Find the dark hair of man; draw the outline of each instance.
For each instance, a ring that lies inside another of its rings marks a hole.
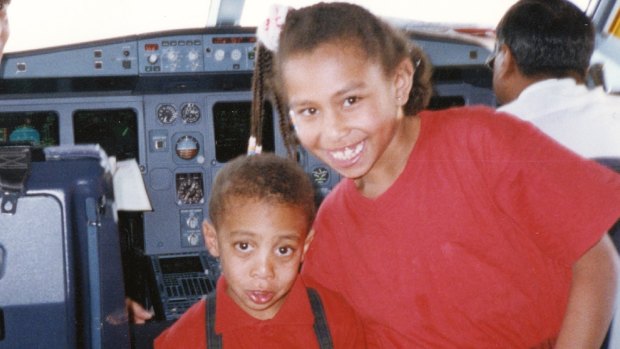
[[[497,33],[498,43],[505,43],[510,50],[520,71],[526,76],[533,77],[553,77],[557,78],[572,77],[584,79],[586,74],[594,47],[594,28],[588,16],[571,2],[564,0],[520,0],[509,9],[497,26]]]
[[[322,44],[331,43],[344,46],[353,45],[371,61],[379,62],[387,75],[392,74],[403,59],[410,58],[415,68],[414,80],[407,104],[403,107],[405,114],[409,116],[415,115],[427,106],[432,93],[431,79],[432,69],[430,63],[421,48],[415,45],[401,32],[360,6],[348,3],[332,2],[334,3],[320,3],[288,12],[280,37],[278,50],[272,54],[259,43],[258,47],[253,88],[256,113],[252,123],[256,125],[260,121],[258,101],[263,101],[264,93],[271,92],[273,101],[280,115],[280,125],[281,133],[290,156],[294,157],[298,142],[289,119],[285,93],[277,88],[282,85],[282,77],[278,74],[279,68],[291,55],[309,53]],[[259,133],[259,126],[252,129]]]
[[[315,192],[309,177],[297,163],[290,159],[278,156],[271,153],[264,153],[251,156],[240,156],[230,161],[219,171],[213,184],[209,200],[209,216],[213,225],[218,227],[224,216],[236,214],[230,210],[230,204],[240,202],[236,200],[253,200],[276,204],[289,205],[301,209],[306,216],[309,229],[313,221],[316,212],[315,197]]]

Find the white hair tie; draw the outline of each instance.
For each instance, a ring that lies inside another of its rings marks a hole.
[[[279,37],[283,24],[284,25],[288,11],[293,8],[287,6],[274,4],[269,9],[267,18],[257,27],[257,39],[269,50],[273,52],[277,51],[278,47]]]

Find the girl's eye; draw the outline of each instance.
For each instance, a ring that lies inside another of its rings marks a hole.
[[[289,247],[279,247],[277,250],[278,254],[282,256],[287,256],[292,254],[293,253],[293,249]]]
[[[299,110],[294,114],[301,116],[313,116],[317,114],[318,113],[318,109],[314,108],[304,108]]]

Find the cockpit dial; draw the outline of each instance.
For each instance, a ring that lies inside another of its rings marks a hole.
[[[157,119],[164,124],[169,124],[173,123],[176,119],[178,115],[176,108],[173,105],[169,104],[163,104],[158,107],[157,112]]]
[[[187,103],[182,106],[181,111],[181,117],[184,123],[193,123],[197,122],[200,118],[201,117],[201,113],[200,109],[198,105],[194,103]]]
[[[203,202],[204,196],[203,182],[202,173],[178,173],[176,177],[177,204],[198,204]]]

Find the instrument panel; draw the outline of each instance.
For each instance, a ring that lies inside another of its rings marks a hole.
[[[169,74],[238,72],[251,72],[254,66],[255,50],[255,41],[254,30],[249,28],[232,28],[224,30],[213,28],[155,33],[139,36],[124,37],[54,48],[28,51],[7,55],[2,65],[2,79],[39,78],[126,76],[135,76]]]
[[[197,29],[155,33],[5,55],[2,73],[4,80],[0,102],[0,141],[10,141],[22,138],[42,145],[98,143],[111,155],[119,159],[134,158],[138,161],[153,209],[142,215],[137,248],[149,255],[204,251],[204,242],[200,231],[202,220],[208,217],[207,202],[211,184],[218,170],[228,161],[246,151],[249,134],[251,99],[250,88],[255,55],[255,29],[234,27]],[[485,75],[482,67],[486,53],[485,48],[468,42],[443,41],[438,38],[413,35],[414,39],[427,51],[436,71],[435,95],[430,103],[432,108],[469,104],[494,104],[494,98],[490,86],[490,74]],[[340,179],[338,174],[301,149],[298,160],[316,185],[321,195],[325,195]],[[278,130],[278,114],[266,103],[263,150],[286,156],[286,152]],[[441,61],[450,56],[451,62]]]

